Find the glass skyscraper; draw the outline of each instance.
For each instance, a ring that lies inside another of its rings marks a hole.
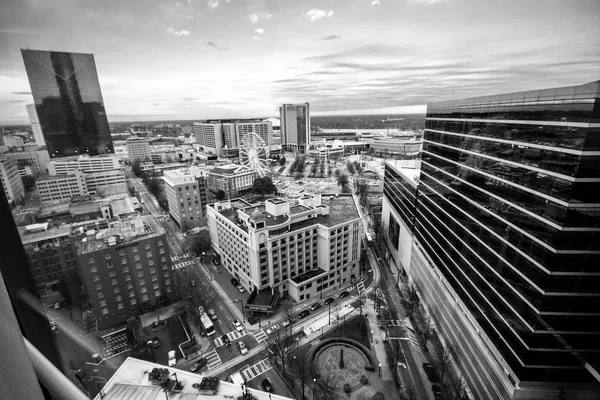
[[[414,233],[409,274],[419,289],[441,333],[457,350],[457,363],[476,399],[533,398],[531,393],[545,390],[548,398],[553,398],[562,389],[599,390],[598,382],[591,372],[600,352],[600,80],[584,85],[441,102],[428,104],[420,176],[415,200],[410,190],[394,196],[390,182],[386,182],[386,197],[402,197],[391,203],[407,229]],[[395,175],[393,169],[386,165],[386,181]]]
[[[82,154],[97,155],[114,153],[110,131],[105,111],[93,54],[87,54],[31,50],[23,49],[22,53],[25,66],[34,99],[35,106],[48,151],[51,158]]]
[[[311,125],[310,118],[310,108],[309,103],[295,105],[291,104],[285,104],[280,107],[281,135],[283,149],[290,151],[299,151],[303,153],[309,148],[310,142]]]

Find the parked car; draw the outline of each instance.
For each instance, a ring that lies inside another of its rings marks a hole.
[[[325,305],[328,305],[334,302],[335,301],[334,298],[327,298],[324,302]]]
[[[430,382],[434,382],[437,381],[434,367],[430,364],[428,363],[423,363],[423,368]]]
[[[209,309],[207,312],[211,320],[216,320],[218,317],[214,310],[215,309]]]
[[[305,317],[309,315],[310,313],[310,311],[308,310],[304,310],[298,314],[298,319],[304,318]]]
[[[238,285],[237,288],[240,293],[244,293],[245,291],[245,289],[240,285]]]
[[[176,363],[176,354],[175,350],[172,350],[168,352],[168,366],[170,367],[175,365]]]
[[[292,321],[293,320],[287,319],[282,322],[282,326],[285,327],[289,325]]]
[[[228,336],[226,334],[222,336],[222,340],[225,346],[229,346],[231,343],[231,342]]]
[[[349,296],[349,292],[347,291],[343,291],[345,292],[340,293],[339,297],[341,298],[345,298],[345,297]]]
[[[190,371],[192,372],[195,372],[207,364],[207,360],[206,358],[202,358],[193,363],[194,364],[190,367]]]
[[[233,278],[231,280],[232,285],[236,287],[239,286],[239,281],[237,279]]]
[[[243,326],[238,322],[240,321],[235,320],[234,319],[233,324],[237,331],[241,332],[243,330]]]
[[[313,304],[310,307],[310,311],[314,311],[320,308],[321,306],[322,305],[318,302]]]
[[[242,355],[244,355],[248,353],[248,350],[245,345],[241,340],[239,343],[238,341],[239,348]]]
[[[268,378],[264,378],[261,383],[263,390],[270,393],[274,393],[273,387],[269,379]]]
[[[211,262],[215,267],[219,266],[220,262],[217,258],[213,258],[211,261]]]
[[[434,396],[435,399],[441,399],[442,397],[442,391],[439,385],[435,384],[433,384],[432,387],[432,389]]]
[[[158,337],[157,338],[156,336],[151,339],[152,345],[155,348],[159,347],[161,344],[161,343]]]

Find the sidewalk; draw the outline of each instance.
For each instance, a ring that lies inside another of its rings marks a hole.
[[[149,326],[153,323],[159,320],[164,320],[174,315],[178,314],[185,309],[185,304],[182,300],[178,302],[166,307],[141,315],[140,318],[141,327],[145,328]]]

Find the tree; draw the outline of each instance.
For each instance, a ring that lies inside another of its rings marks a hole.
[[[200,233],[188,237],[186,245],[187,249],[191,252],[198,256],[202,255],[203,252],[207,252],[211,247],[211,241],[210,236],[207,230],[201,230]]]
[[[337,185],[343,187],[348,185],[350,181],[348,175],[341,173],[337,177]],[[336,172],[338,171],[340,170],[336,170]]]
[[[131,169],[133,174],[141,179],[144,174],[143,170],[142,170],[140,161],[138,159],[131,164]]]
[[[468,398],[466,391],[466,385],[462,379],[458,377],[451,379],[450,383],[447,387],[448,392],[450,400],[467,400]]]
[[[22,177],[22,181],[24,188],[27,192],[31,191],[35,185],[35,179],[30,175],[26,175]]]
[[[161,181],[157,178],[151,178],[147,180],[146,185],[146,186],[148,190],[157,200],[162,190]]]
[[[267,344],[266,349],[275,366],[281,363],[282,369],[282,375],[286,376],[286,362],[292,347],[292,342],[293,338],[286,329],[280,329],[275,331],[267,340]]]
[[[215,198],[218,200],[222,200],[225,199],[226,195],[226,194],[222,189],[218,189],[215,194]]]
[[[421,330],[421,334],[423,341],[423,346],[426,350],[427,343],[428,343],[430,339],[432,339],[435,334],[435,332],[433,326],[433,322],[431,318],[431,316],[427,316],[424,321]]]
[[[131,197],[135,196],[136,191],[134,187],[128,181],[127,184],[127,188],[128,192]]]
[[[270,177],[264,177],[260,178],[256,178],[253,183],[252,192],[258,195],[261,195],[264,200],[265,194],[275,193],[277,190],[276,186],[273,183]]]
[[[414,313],[414,312],[418,306],[418,301],[419,303],[417,291],[415,285],[411,283],[411,284],[408,285],[407,291],[407,295],[405,301],[405,307],[407,314],[408,317],[412,317]]]
[[[297,181],[301,181],[304,177],[304,173],[300,171],[296,171],[295,176],[294,174],[294,179]]]
[[[316,175],[318,171],[319,168],[317,162],[315,161],[311,168],[311,173],[313,177],[316,177]]]
[[[450,365],[452,364],[453,350],[453,345],[449,344],[438,353],[435,358],[434,361],[439,370],[440,374],[441,381],[443,382],[445,373],[449,370]]]
[[[305,399],[305,387],[308,382],[309,384],[310,362],[307,356],[309,354],[306,352],[302,352],[293,357],[294,365],[290,366],[296,369],[296,373],[300,381],[301,388],[302,392],[302,399]]]
[[[356,171],[355,172],[354,163],[349,161],[349,162],[346,163],[346,168],[347,166],[348,172],[352,175],[354,175]]]
[[[286,158],[284,157],[286,156],[284,156],[280,158],[278,162],[280,166],[285,166],[287,162]]]

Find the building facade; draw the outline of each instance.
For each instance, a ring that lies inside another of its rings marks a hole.
[[[202,146],[204,152],[221,156],[231,156],[230,152],[234,149],[238,149],[242,144],[245,135],[249,133],[254,133],[262,138],[266,146],[271,146],[273,139],[273,127],[271,121],[251,120],[217,120],[219,121],[194,122],[193,127],[196,142]]]
[[[219,190],[223,190],[229,198],[237,197],[241,194],[249,192],[253,186],[254,180],[258,178],[259,176],[257,172],[247,167],[234,164],[228,164],[230,165],[220,166],[215,168],[208,172],[206,185],[208,189],[214,192]]]
[[[107,223],[106,228],[80,227],[72,231],[72,241],[81,271],[82,279],[89,295],[89,299],[97,319],[98,329],[106,329],[125,322],[130,318],[136,317],[154,305],[160,305],[176,299],[170,253],[165,231],[154,218],[147,216],[133,216],[128,218]]]
[[[198,168],[191,167],[186,169],[180,169],[164,171],[163,177],[165,193],[168,201],[169,213],[182,230],[186,231],[191,228],[206,225],[206,206],[207,202],[206,181],[203,175],[203,171]]]
[[[13,135],[3,135],[1,136],[0,137],[0,145],[11,147],[23,147],[25,142],[23,138],[19,136]]]
[[[40,146],[44,146],[46,145],[40,123],[35,106],[35,104],[28,104],[26,107],[29,118],[30,123],[36,145]]]
[[[394,138],[375,138],[373,139],[364,139],[363,141],[373,149],[380,152],[387,152],[411,156],[415,156],[419,155],[423,145],[423,140],[406,140]]]
[[[434,321],[441,338],[456,349],[455,362],[475,399],[558,399],[562,392],[566,398],[591,399],[600,391],[597,368],[591,362],[599,352],[600,316],[595,305],[600,294],[600,171],[597,167],[600,156],[600,81],[584,85],[428,104],[421,170],[415,203],[409,195],[393,194],[386,180],[387,195],[400,201],[393,207],[408,229],[412,226],[414,237],[408,271]],[[414,192],[402,183],[401,192]]]
[[[295,204],[277,197],[254,205],[239,199],[211,204],[207,207],[209,228],[213,247],[220,256],[224,266],[249,292],[260,291],[276,292],[300,302],[324,297],[330,293],[357,282],[362,277],[359,265],[363,227],[354,195],[323,195],[306,195]],[[246,308],[253,311],[250,303]]]
[[[41,200],[44,203],[48,203],[69,202],[74,196],[84,196],[89,194],[83,171],[77,170],[73,174],[63,175],[48,175],[40,176],[36,182],[36,186]]]
[[[50,160],[49,154],[45,148],[38,146],[26,146],[19,149],[13,149],[2,154],[2,156],[15,160],[20,170],[23,171],[27,168],[24,167],[30,167],[35,176],[47,173],[47,166]]]
[[[285,104],[280,107],[281,142],[284,151],[299,151],[303,153],[309,148],[311,140],[311,131],[310,108],[309,103],[295,105],[291,104]]]
[[[25,191],[17,163],[15,160],[0,155],[0,178],[9,203],[14,204],[21,201],[25,195]]]
[[[41,130],[44,136],[44,141],[51,158],[83,154],[97,155],[114,153],[112,141],[103,101],[94,58],[92,54],[71,53],[22,49],[22,54],[34,101]]]
[[[108,170],[103,170],[92,172],[88,172],[83,174],[83,176],[88,192],[93,193],[97,191],[97,189],[113,185],[126,184],[126,179],[123,170],[120,168],[116,169]]]
[[[143,138],[128,138],[126,144],[127,142],[127,149],[128,159],[131,164],[137,161],[142,162],[151,162],[151,154],[150,145],[147,139]]]
[[[203,151],[210,154],[219,155],[223,147],[223,130],[222,123],[218,121],[213,121],[211,122],[194,122],[193,127],[194,135],[197,143],[201,146]]]
[[[95,172],[107,170],[112,170],[121,168],[118,158],[114,155],[106,156],[99,156],[91,157],[87,155],[83,155],[81,156],[51,160],[47,166],[49,175],[55,175],[70,174],[79,169],[85,172]]]

